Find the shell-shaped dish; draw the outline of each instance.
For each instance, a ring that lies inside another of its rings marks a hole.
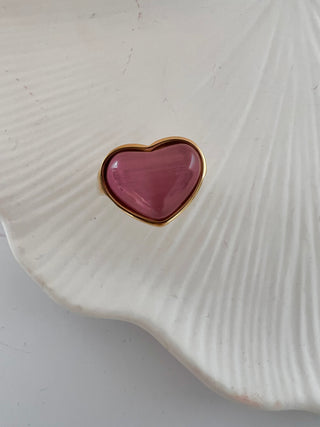
[[[75,310],[95,316],[125,319],[146,329],[199,378],[217,392],[249,404],[272,409],[301,408],[320,412],[320,80],[320,5],[319,1],[237,0],[176,1],[34,0],[1,0],[0,70],[0,211],[13,253],[29,274],[56,300]],[[207,174],[200,191],[187,209],[166,227],[153,227],[128,216],[110,201],[98,187],[99,169],[106,153],[122,144],[147,144],[169,135],[179,135],[196,141],[206,158]]]

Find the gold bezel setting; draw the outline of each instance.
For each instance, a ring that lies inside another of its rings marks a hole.
[[[102,189],[107,196],[119,207],[129,215],[142,221],[153,225],[160,226],[166,225],[174,219],[187,207],[197,194],[200,188],[206,173],[206,163],[204,155],[200,149],[192,140],[182,137],[171,136],[173,137],[161,138],[150,145],[132,144],[127,144],[119,146],[112,150],[105,158],[101,167],[99,176]],[[173,145],[177,143],[184,143],[193,147],[199,154],[201,161],[201,172],[197,183],[192,192],[186,200],[168,217],[162,220],[157,220],[151,219],[140,214],[129,208],[123,204],[113,195],[108,185],[106,178],[106,172],[110,161],[115,154],[124,151],[133,151],[150,152],[169,145]]]

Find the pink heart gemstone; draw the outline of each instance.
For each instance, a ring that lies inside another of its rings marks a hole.
[[[144,219],[160,223],[166,221],[176,214],[186,203],[193,194],[202,178],[203,168],[203,161],[197,149],[189,143],[178,140],[172,140],[167,143],[159,144],[146,148],[126,147],[117,151],[108,158],[106,166],[103,170],[103,178],[109,193],[118,204],[126,210]]]

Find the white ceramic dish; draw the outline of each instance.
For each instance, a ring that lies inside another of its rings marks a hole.
[[[236,0],[179,1],[31,0],[27,2],[1,0],[0,191],[0,211],[13,253],[29,274],[56,300],[73,309],[90,315],[125,319],[145,328],[198,377],[216,391],[246,403],[272,409],[300,408],[320,411],[320,293],[319,289],[320,221],[320,148],[319,144],[320,124],[320,4],[316,1],[280,1]],[[97,189],[97,175],[103,158],[115,146],[127,143],[147,144],[170,135],[180,135],[194,140],[204,152],[207,162],[207,175],[196,199],[178,218],[164,228],[156,228],[131,218],[121,211]]]

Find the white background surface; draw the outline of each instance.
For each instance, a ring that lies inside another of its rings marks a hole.
[[[198,426],[249,426],[269,427],[273,426],[308,427],[320,425],[320,416],[301,412],[285,412],[273,413],[252,409],[224,399],[209,390],[195,378],[149,335],[135,326],[118,321],[92,319],[73,314],[51,301],[17,264],[10,251],[2,228],[0,228],[0,259],[1,281],[0,316],[0,427],[51,427],[150,426]]]

